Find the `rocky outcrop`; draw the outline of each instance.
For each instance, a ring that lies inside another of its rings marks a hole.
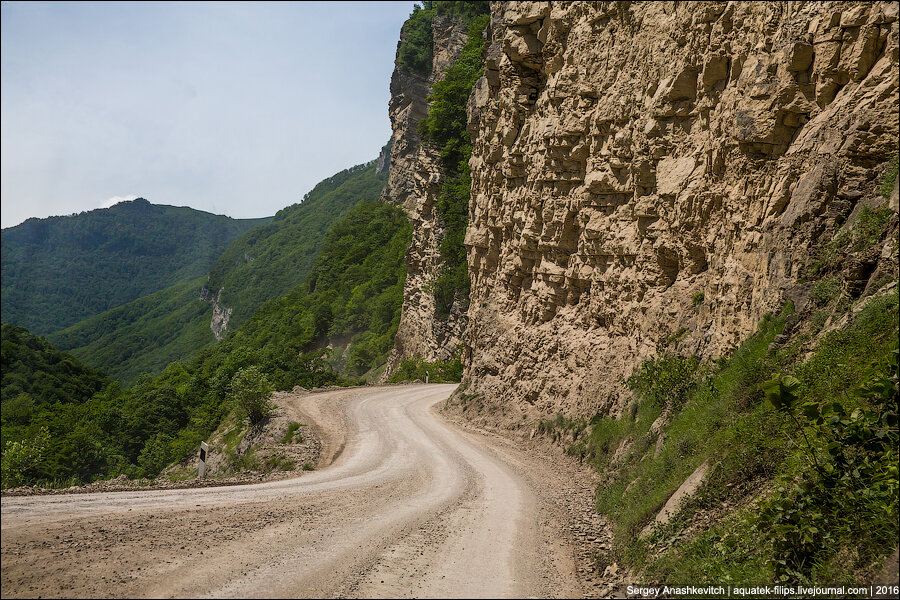
[[[436,15],[433,21],[434,51],[431,76],[425,77],[400,67],[395,68],[390,85],[391,97],[389,109],[393,132],[390,148],[390,175],[381,200],[403,207],[413,224],[413,238],[406,255],[407,271],[401,321],[395,339],[395,348],[389,359],[386,376],[394,369],[404,357],[417,357],[430,361],[445,360],[456,354],[466,322],[465,314],[455,305],[448,320],[435,317],[435,302],[431,285],[438,275],[442,263],[439,248],[444,229],[437,216],[435,205],[440,193],[442,182],[439,149],[419,143],[418,122],[427,115],[427,99],[431,84],[438,80],[458,56],[467,39],[465,26],[450,15]],[[401,40],[405,39],[405,30],[401,35]]]
[[[628,396],[621,381],[677,331],[680,350],[706,357],[721,355],[753,331],[765,313],[779,308],[791,294],[813,244],[829,239],[858,205],[879,202],[876,190],[888,158],[896,152],[898,131],[898,27],[896,2],[825,2],[758,3],[494,2],[485,76],[476,85],[469,103],[473,185],[467,241],[472,292],[464,343],[465,390],[536,413],[617,414]],[[429,185],[429,174],[415,171],[416,190]]]
[[[210,327],[217,341],[221,341],[224,337],[227,330],[228,322],[233,312],[232,308],[225,307],[222,303],[222,293],[225,288],[220,288],[217,294],[213,295],[206,287],[202,287],[200,293],[200,300],[211,303],[213,308],[213,312],[210,323]],[[252,260],[245,254],[246,259]]]

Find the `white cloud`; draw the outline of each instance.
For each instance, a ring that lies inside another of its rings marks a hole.
[[[126,201],[130,201],[139,197],[136,195],[128,195],[124,196],[114,196],[110,198],[101,204],[98,208],[109,208],[114,205],[120,202]]]

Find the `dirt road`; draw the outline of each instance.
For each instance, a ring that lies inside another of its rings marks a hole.
[[[575,575],[575,555],[556,517],[550,514],[541,481],[554,478],[553,468],[489,436],[464,431],[443,419],[433,408],[453,391],[453,385],[412,385],[339,391],[290,397],[324,435],[327,466],[296,479],[233,487],[2,498],[2,596],[253,597],[466,597],[581,596],[583,591]]]

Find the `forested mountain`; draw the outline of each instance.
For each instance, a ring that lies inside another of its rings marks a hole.
[[[384,362],[398,327],[405,274],[404,256],[411,236],[411,226],[401,209],[377,202],[362,202],[350,210],[325,236],[324,245],[306,282],[280,298],[267,302],[241,327],[219,344],[208,345],[191,361],[171,363],[159,377],[142,376],[132,388],[122,391],[114,383],[81,404],[44,403],[39,410],[31,411],[11,431],[9,440],[42,447],[42,459],[25,481],[89,480],[124,473],[135,476],[156,474],[171,461],[185,457],[214,430],[231,409],[231,381],[240,370],[253,365],[276,389],[346,383]],[[332,342],[350,346],[337,368],[325,346]]]
[[[33,335],[23,328],[3,323],[0,338],[0,364],[2,371],[0,382],[0,398],[2,402],[2,439],[17,438],[17,428],[31,422],[32,413],[43,406],[54,405],[76,405],[86,401],[112,382],[102,374],[84,365],[71,355],[56,350],[44,339]]]
[[[124,385],[130,385],[143,373],[158,374],[172,361],[185,359],[204,346],[215,341],[209,325],[213,307],[200,299],[199,292],[206,278],[201,277],[174,285],[89,318],[63,330],[46,336],[54,345],[73,354],[88,364],[105,371]]]
[[[87,318],[168,286],[204,275],[229,244],[247,229],[269,222],[270,218],[237,220],[188,208],[150,204],[146,199],[138,199],[75,215],[26,220],[20,225],[2,230],[2,316],[4,322],[23,326],[39,335],[54,332]]]
[[[344,170],[321,182],[303,197],[303,201],[281,210],[266,225],[249,230],[233,242],[215,263],[208,277],[182,282],[92,317],[49,336],[51,342],[127,385],[131,384],[143,373],[158,375],[172,360],[184,361],[215,339],[209,326],[213,307],[199,298],[203,286],[216,295],[222,290],[219,304],[233,309],[227,330],[233,331],[263,303],[286,293],[305,280],[311,271],[329,228],[358,203],[377,199],[388,175],[376,173],[374,161]]]
[[[284,294],[306,279],[315,262],[330,227],[341,219],[352,207],[361,202],[378,200],[387,178],[387,172],[377,173],[374,160],[342,171],[322,181],[305,195],[301,203],[292,205],[278,212],[270,224],[247,232],[229,246],[211,269],[206,287],[213,295],[222,289],[221,304],[234,310],[229,321],[229,329],[234,329],[244,322],[264,302]]]

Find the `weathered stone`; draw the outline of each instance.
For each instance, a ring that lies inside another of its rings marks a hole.
[[[444,230],[435,213],[435,206],[442,184],[439,149],[419,142],[418,123],[427,113],[427,98],[432,83],[439,79],[459,54],[466,41],[466,28],[457,20],[449,16],[438,16],[433,21],[434,55],[431,74],[428,79],[396,68],[392,77],[389,110],[393,130],[388,181],[381,200],[404,207],[413,225],[413,239],[406,255],[407,271],[401,320],[395,339],[395,349],[390,356],[386,378],[404,357],[419,357],[429,361],[445,360],[455,353],[465,326],[465,314],[455,305],[448,319],[438,319],[435,315],[435,303],[430,285],[437,276],[442,262],[439,249]],[[487,84],[482,84],[483,97],[481,103],[487,100]]]
[[[490,39],[504,42],[487,61],[496,67],[488,92],[476,85],[470,132],[473,141],[471,218],[467,241],[472,293],[463,345],[466,392],[542,414],[619,414],[632,397],[621,381],[683,327],[679,348],[706,358],[718,357],[751,333],[766,313],[779,309],[788,297],[802,303],[795,284],[811,246],[825,231],[834,231],[858,203],[876,194],[877,180],[865,174],[894,154],[898,132],[898,47],[893,3],[796,2],[787,9],[772,3],[551,3],[494,3]],[[691,297],[702,290],[705,301],[697,308]]]

